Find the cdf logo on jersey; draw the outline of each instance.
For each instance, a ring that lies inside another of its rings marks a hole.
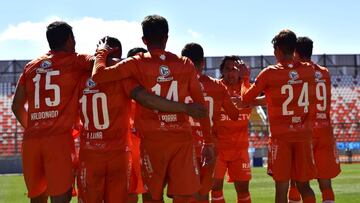
[[[40,63],[40,67],[36,69],[36,73],[45,73],[51,71],[52,71],[52,69],[48,69],[52,66],[52,62],[49,60],[44,60]]]
[[[169,77],[171,73],[169,67],[164,65],[161,65],[159,68],[159,73],[161,75],[157,77],[157,82],[165,82],[173,80],[173,77]]]
[[[52,66],[52,62],[49,60],[46,60],[42,61],[42,62],[40,66],[40,68],[46,69],[47,68],[51,67]]]
[[[164,77],[166,77],[170,75],[170,71],[168,67],[163,65],[162,66],[161,64],[160,68],[159,72],[160,70],[160,75]]]
[[[90,77],[86,82],[86,87],[91,88],[95,87],[96,85],[96,84]]]
[[[86,81],[85,86],[86,86],[84,90],[83,89],[83,94],[87,94],[96,93],[100,91],[98,90],[93,90],[92,88],[96,86],[96,83],[90,78]]]

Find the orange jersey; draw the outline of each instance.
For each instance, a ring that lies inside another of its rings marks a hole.
[[[261,92],[265,93],[268,112],[271,136],[277,139],[282,139],[289,142],[304,141],[311,139],[312,133],[312,117],[314,112],[315,90],[315,80],[314,78],[315,72],[310,63],[279,64],[274,66],[270,66],[260,72],[256,79],[255,83],[244,94],[242,99],[246,102],[250,102],[256,98]]]
[[[226,88],[221,81],[210,77],[203,74],[199,79],[203,91],[204,97],[208,111],[211,125],[215,130],[221,118],[221,112],[227,111],[229,117],[235,120],[238,116],[239,112],[232,102],[229,94]],[[200,125],[200,123],[190,117],[190,121],[192,128],[193,136],[196,142],[197,150],[198,152],[201,148],[203,141],[203,137]],[[185,102],[186,103],[192,102],[191,97],[186,97]]]
[[[50,51],[45,55],[28,63],[25,67],[24,71],[19,80],[19,85],[25,86],[28,105],[28,126],[25,130],[24,139],[35,136],[41,136],[65,134],[71,135],[73,125],[75,124],[78,116],[77,110],[78,102],[78,95],[76,90],[80,86],[79,79],[90,71],[92,66],[92,56],[74,53],[58,52]]]
[[[237,120],[231,120],[229,114],[223,108],[221,111],[221,116],[220,120],[216,129],[217,141],[217,148],[222,149],[232,149],[240,147],[248,147],[248,128],[251,111],[251,108],[247,108],[239,111]],[[227,89],[231,97],[237,97],[241,95],[241,92],[244,92],[249,85],[248,80],[244,80],[244,82],[242,80],[239,84],[232,86],[227,85]],[[226,86],[226,85],[222,79],[222,83]]]
[[[314,136],[315,137],[323,137],[323,136],[328,138],[333,139],[333,132],[331,124],[330,114],[331,102],[331,80],[329,72],[327,68],[320,66],[316,64],[312,63],[315,70],[316,93],[315,108]]]
[[[184,57],[179,57],[171,53],[160,50],[155,50],[147,53],[143,53],[127,59],[111,67],[105,67],[106,61],[106,52],[101,52],[97,55],[95,69],[93,72],[93,78],[95,82],[100,83],[119,80],[130,77],[135,78],[142,86],[146,88],[148,92],[152,92],[167,99],[175,101],[184,101],[186,96],[190,95],[196,103],[204,104],[205,103],[194,66],[190,60]],[[151,110],[143,107],[139,105],[137,109],[138,117],[136,124],[136,128],[144,139],[150,139],[155,136],[165,136],[170,139],[191,140],[191,128],[186,114],[182,113],[168,113]],[[201,122],[205,139],[210,143],[210,125],[209,118],[203,118]],[[187,134],[190,136],[183,136]]]
[[[130,79],[108,83],[100,84],[94,83],[91,79],[87,79],[83,86],[81,93],[81,97],[79,101],[79,107],[81,112],[80,117],[83,124],[83,128],[81,134],[81,147],[86,149],[101,150],[126,150],[129,143],[128,134],[130,114],[130,108],[131,104],[130,93],[133,88],[137,86],[136,82]]]

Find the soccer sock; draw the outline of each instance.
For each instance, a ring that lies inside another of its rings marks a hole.
[[[301,195],[296,187],[290,187],[289,191],[288,196],[289,201],[293,201],[298,202],[296,201],[301,201]]]
[[[237,196],[237,203],[251,203],[250,193],[248,192],[244,193],[238,193]]]
[[[315,196],[305,196],[307,197],[303,197],[303,203],[316,203],[316,201]]]
[[[334,203],[334,201],[335,199],[333,190],[330,187],[329,189],[325,189],[321,191],[322,193],[322,202],[325,203]]]
[[[211,202],[214,203],[225,203],[224,197],[223,195],[223,191],[221,190],[217,190],[219,191],[211,191]]]

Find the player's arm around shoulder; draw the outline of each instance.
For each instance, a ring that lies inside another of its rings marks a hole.
[[[135,57],[128,58],[111,66],[107,66],[107,59],[108,55],[117,50],[114,48],[110,48],[105,42],[98,46],[98,50],[96,51],[96,55],[92,71],[92,79],[97,83],[102,83],[116,81],[124,79],[133,76],[131,77],[137,78],[138,76],[137,71],[136,73],[137,67],[136,60],[139,60],[139,57],[135,58]]]
[[[268,67],[261,71],[257,77],[256,76],[255,82],[246,90],[248,91],[244,91],[242,95],[242,101],[246,103],[250,103],[255,100],[258,95],[264,90],[265,90],[267,83],[267,78],[269,74],[270,70],[270,67]]]

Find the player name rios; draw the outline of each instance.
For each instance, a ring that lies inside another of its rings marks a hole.
[[[31,113],[31,120],[38,120],[45,119],[54,118],[58,117],[58,110],[55,110],[51,111],[47,111],[41,112]]]

